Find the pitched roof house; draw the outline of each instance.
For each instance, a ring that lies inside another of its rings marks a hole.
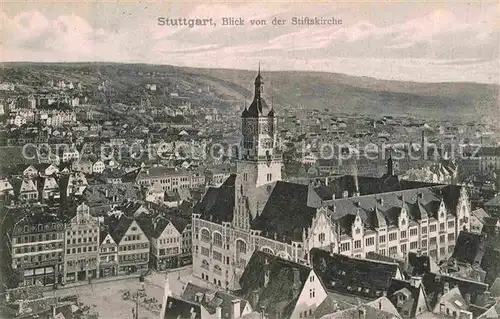
[[[242,289],[236,293],[245,300],[249,300],[253,309],[261,309],[267,314],[268,318],[301,318],[305,316],[311,316],[321,302],[326,298],[327,294],[326,289],[314,270],[304,265],[280,258],[274,255],[259,251],[255,251],[252,256],[239,282]]]

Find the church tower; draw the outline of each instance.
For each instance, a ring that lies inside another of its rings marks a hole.
[[[261,75],[259,66],[258,74],[254,82],[255,87],[253,100],[249,107],[244,110],[242,114],[242,136],[240,156],[237,166],[237,175],[235,185],[236,199],[235,216],[241,215],[242,219],[254,218],[262,209],[265,202],[259,202],[262,193],[265,193],[268,186],[277,181],[281,180],[282,156],[278,143],[278,136],[277,119],[273,107],[269,107],[263,98],[263,87],[264,81]]]

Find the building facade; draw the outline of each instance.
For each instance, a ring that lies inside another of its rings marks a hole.
[[[315,247],[354,257],[363,257],[370,251],[403,259],[408,251],[420,251],[431,256],[436,260],[446,259],[453,252],[455,241],[460,231],[470,227],[470,203],[466,189],[455,185],[440,185],[400,180],[394,173],[392,159],[389,158],[387,172],[383,177],[363,177],[347,175],[313,180],[302,184],[281,181],[281,154],[277,141],[277,122],[273,109],[268,107],[262,99],[262,79],[260,72],[255,81],[255,96],[250,108],[244,110],[242,116],[243,137],[241,157],[237,164],[237,173],[230,176],[219,188],[209,188],[193,212],[193,275],[222,287],[235,288],[253,251],[260,250],[304,264],[310,264],[309,250]]]
[[[52,214],[44,210],[39,211],[35,208],[29,208],[34,212],[19,220],[12,228],[12,232],[10,238],[11,266],[18,279],[18,283],[29,285],[30,284],[40,283],[44,285],[53,285],[61,282],[63,269],[64,247],[64,222]]]
[[[150,242],[136,220],[122,216],[117,225],[112,232],[111,235],[118,246],[118,275],[136,273],[144,273],[148,270],[150,246]]]
[[[64,278],[65,282],[83,281],[99,277],[99,238],[100,232],[98,219],[90,215],[90,210],[88,205],[82,203],[77,208],[76,214],[67,225],[65,233],[65,241]]]
[[[112,237],[108,232],[101,232],[101,241],[99,249],[99,277],[104,277],[113,276],[118,274],[118,247],[116,243]]]

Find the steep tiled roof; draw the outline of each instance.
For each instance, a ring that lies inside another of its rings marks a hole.
[[[281,240],[289,241],[294,240],[301,241],[304,228],[311,226],[312,220],[316,213],[316,209],[307,205],[312,203],[317,196],[308,185],[297,184],[279,181],[276,184],[261,214],[251,222],[252,229],[261,230],[263,236],[271,238],[275,236]]]
[[[485,283],[492,285],[496,278],[500,278],[500,249],[496,243],[491,243],[486,249],[481,262],[481,267],[486,273],[485,279]]]
[[[330,291],[336,291],[340,293],[346,293],[374,299],[381,296],[388,289],[391,279],[395,277],[399,266],[396,264],[391,264],[384,262],[378,262],[370,260],[353,258],[338,254],[332,254],[323,250],[313,248],[310,252],[314,270],[321,278],[326,287]],[[375,272],[378,275],[374,276]]]
[[[281,318],[289,318],[293,311],[298,300],[299,295],[312,270],[312,269],[306,266],[286,260],[280,258],[274,255],[268,254],[261,251],[255,251],[252,256],[244,272],[239,281],[241,289],[238,293],[241,297],[247,300],[251,300],[254,293],[258,293],[258,304],[253,306],[254,310],[263,307],[270,317],[275,317],[279,314]],[[265,286],[265,273],[268,272],[268,281]]]
[[[458,287],[460,291],[463,296],[469,295],[471,299],[469,299],[473,302],[487,290],[488,285],[483,283],[469,280],[462,278],[445,275],[438,275],[434,273],[428,273],[423,276],[423,280],[422,282],[431,308],[435,308],[434,307],[438,301],[439,295],[442,294],[444,288],[445,282],[448,283],[450,289],[456,287]]]
[[[417,307],[419,303],[420,293],[421,287],[415,287],[409,282],[401,280],[393,279],[391,282],[387,292],[387,298],[395,305],[399,312],[408,312],[410,318],[414,318],[417,311]],[[398,292],[404,292],[409,293],[409,298],[402,304],[398,305],[399,298],[398,297]]]
[[[236,299],[240,300],[240,317],[247,303],[247,300],[242,300],[237,296],[226,293],[219,291],[215,291],[195,285],[189,282],[184,289],[182,296],[181,295],[182,299],[193,302],[196,302],[200,304],[211,314],[215,313],[217,307],[221,307],[221,312],[222,318],[230,318],[231,309],[232,305],[231,301],[236,300]],[[198,295],[200,299],[199,298],[197,302]]]
[[[116,223],[116,224],[111,226],[112,230],[111,235],[114,240],[118,245],[126,233],[129,228],[132,224],[134,220],[134,219],[126,217],[127,216],[122,216]]]
[[[198,319],[202,319],[202,313],[200,304],[190,302],[185,300],[169,296],[166,301],[166,307],[165,312],[164,319],[176,319],[181,318]]]
[[[423,255],[419,255],[413,252],[408,252],[408,266],[407,271],[410,276],[422,276],[429,272],[439,270],[435,268],[433,266],[437,267],[434,262],[429,256]]]
[[[235,202],[235,184],[236,174],[232,174],[219,188],[209,188],[201,201],[194,208],[194,213],[200,213],[203,219],[221,222],[231,222],[233,218],[233,213]]]
[[[459,262],[472,264],[476,263],[480,264],[484,253],[484,242],[482,239],[482,235],[461,231],[457,239],[452,257],[456,259]]]

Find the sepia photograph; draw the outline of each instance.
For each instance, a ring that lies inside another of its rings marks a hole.
[[[378,0],[342,1],[211,1],[95,0],[9,1],[0,2],[0,319],[500,319],[500,3],[496,1],[400,1]]]

